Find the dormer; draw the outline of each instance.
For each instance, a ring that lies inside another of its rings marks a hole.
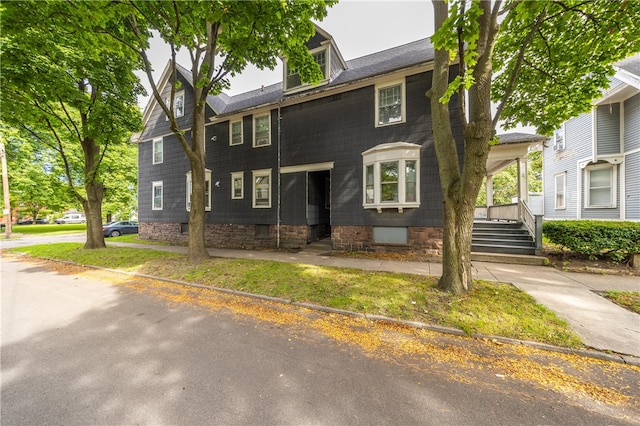
[[[297,72],[289,69],[287,59],[283,57],[283,89],[284,93],[293,93],[315,87],[326,85],[338,76],[341,72],[347,68],[346,64],[331,35],[315,24],[315,35],[310,38],[306,44],[309,51],[321,68],[323,75],[323,79],[318,83],[314,85],[307,83],[302,83]]]

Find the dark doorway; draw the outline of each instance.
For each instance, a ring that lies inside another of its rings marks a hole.
[[[308,172],[307,209],[307,223],[309,226],[309,242],[313,242],[325,238],[330,237],[331,233],[330,220],[331,197],[330,196],[330,170],[325,171]]]

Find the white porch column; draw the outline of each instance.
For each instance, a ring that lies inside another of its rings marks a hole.
[[[487,207],[489,207],[493,205],[493,185],[492,183],[493,179],[493,175],[487,175],[486,178],[486,183],[485,187],[486,191],[486,203]]]
[[[524,216],[524,211],[523,202],[528,201],[528,172],[527,157],[523,158],[519,157],[517,160],[518,189],[518,212],[519,216],[518,220],[522,220]]]

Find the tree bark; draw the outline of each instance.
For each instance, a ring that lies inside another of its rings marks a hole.
[[[192,179],[191,207],[189,217],[188,256],[190,262],[197,263],[210,257],[205,245],[205,167],[204,134],[205,108],[205,102],[196,103],[193,114],[193,119],[191,149],[187,152],[191,167]]]
[[[105,248],[106,246],[102,229],[102,202],[104,191],[104,185],[98,179],[98,170],[99,164],[100,148],[92,138],[85,138],[82,142],[82,147],[85,161],[84,184],[86,195],[84,199],[78,195],[76,196],[81,200],[87,223],[85,249],[94,249]]]
[[[458,117],[464,124],[464,158],[462,170],[459,164],[459,157],[452,131],[451,118],[457,116],[449,112],[449,104],[455,104],[455,99],[444,104],[440,101],[447,89],[449,82],[449,53],[444,49],[435,49],[432,86],[427,95],[430,99],[434,140],[443,197],[443,272],[438,284],[439,289],[458,294],[469,291],[472,287],[471,242],[476,198],[486,172],[486,163],[489,151],[489,142],[494,132],[490,108],[490,94],[492,71],[491,63],[493,47],[497,33],[496,14],[491,11],[491,2],[480,2],[485,13],[479,18],[478,62],[473,70],[474,84],[469,90],[469,123],[465,122],[465,111],[461,110]],[[447,18],[449,9],[444,1],[433,1],[435,29],[439,29]]]

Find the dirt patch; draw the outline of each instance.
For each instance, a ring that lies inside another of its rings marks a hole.
[[[640,270],[630,266],[628,262],[624,262],[616,263],[607,258],[603,258],[592,260],[587,257],[565,252],[550,251],[542,254],[548,258],[551,266],[560,270],[572,272],[578,272],[607,275],[615,275],[636,276],[640,277]]]

